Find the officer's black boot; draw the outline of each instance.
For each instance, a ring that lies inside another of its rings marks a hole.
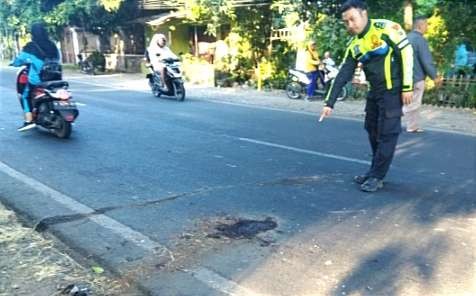
[[[372,177],[370,178],[368,178],[360,187],[362,191],[369,192],[375,192],[380,189],[383,188],[383,181],[379,179]]]
[[[353,181],[358,184],[360,185],[364,183],[369,177],[366,175],[357,175],[353,177]]]

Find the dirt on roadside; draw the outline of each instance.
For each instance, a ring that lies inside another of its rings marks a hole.
[[[142,295],[127,283],[110,276],[99,266],[92,264],[88,267],[82,266],[63,250],[59,242],[46,237],[30,228],[23,226],[15,214],[0,204],[0,296],[21,296],[80,295],[84,296],[97,295]],[[74,291],[83,290],[83,294]]]

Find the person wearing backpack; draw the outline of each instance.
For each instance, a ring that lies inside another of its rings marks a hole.
[[[43,24],[39,23],[36,23],[31,26],[31,41],[26,44],[18,55],[14,60],[11,65],[17,67],[27,65],[28,69],[28,82],[25,86],[22,94],[21,95],[21,103],[24,113],[25,120],[22,126],[18,127],[18,131],[25,131],[34,128],[36,125],[33,120],[32,111],[32,104],[30,96],[30,91],[44,81],[57,79],[61,79],[61,75],[58,71],[60,55],[57,47],[49,38],[47,31]],[[57,74],[46,73],[49,71],[45,71],[45,67],[48,63],[49,68],[56,68],[56,71],[51,71]]]

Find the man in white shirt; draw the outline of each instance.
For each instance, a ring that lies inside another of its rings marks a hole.
[[[335,62],[331,57],[331,53],[328,51],[327,50],[324,54],[324,59],[322,61],[324,64],[329,66],[333,67],[335,66]]]

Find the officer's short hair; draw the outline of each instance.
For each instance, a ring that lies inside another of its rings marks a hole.
[[[420,15],[418,16],[416,16],[413,20],[413,28],[415,29],[421,21],[422,22],[427,21],[428,18],[426,16]]]
[[[340,10],[341,14],[345,12],[350,9],[354,8],[362,10],[367,10],[367,3],[366,5],[365,1],[359,0],[347,0],[347,1],[343,3]]]

